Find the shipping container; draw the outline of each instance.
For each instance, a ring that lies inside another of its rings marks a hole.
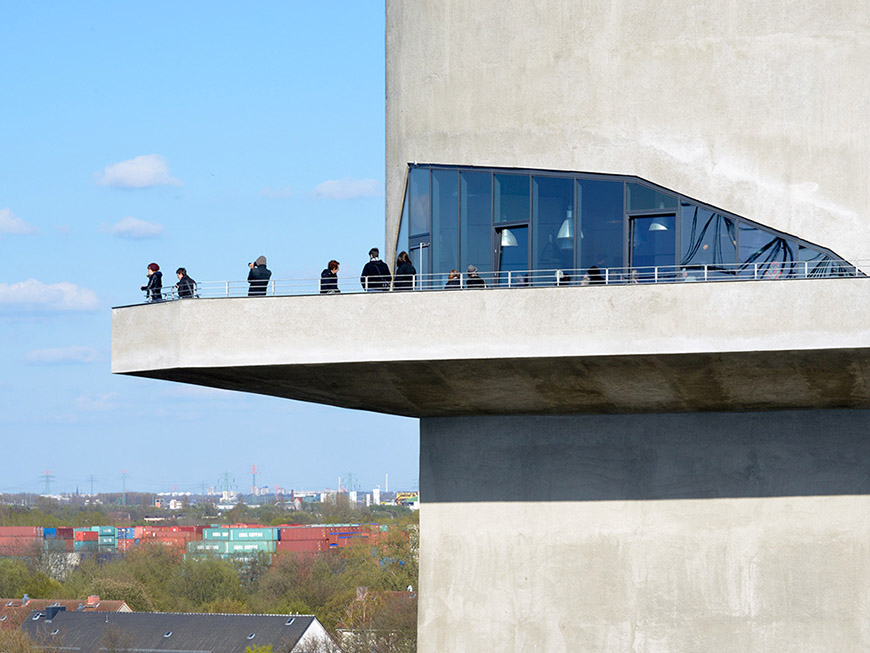
[[[246,527],[244,528],[233,528],[229,529],[230,537],[228,538],[232,541],[274,541],[278,539],[278,528],[254,528]]]
[[[83,541],[90,541],[97,542],[99,538],[99,534],[96,532],[88,530],[84,531],[76,530],[74,534],[74,540],[78,542]]]
[[[64,539],[71,540],[73,539],[74,531],[73,527],[59,527],[56,529],[57,533],[57,539]]]
[[[328,548],[328,544],[322,540],[284,540],[277,542],[276,547],[277,552],[317,552],[322,551]]]
[[[0,527],[0,537],[20,537],[41,538],[44,536],[42,527],[35,527],[8,526],[4,527]]]
[[[203,530],[202,535],[203,540],[230,540],[230,532],[228,528],[208,528]]]
[[[90,529],[100,535],[111,535],[116,536],[116,528],[113,526],[94,526]]]
[[[74,540],[52,539],[45,539],[44,544],[45,550],[51,552],[70,552],[74,550]]]
[[[99,546],[97,540],[76,540],[74,543],[74,551],[97,551]]]
[[[108,546],[117,547],[117,539],[112,535],[100,535],[98,540],[99,546]]]
[[[43,537],[46,539],[57,539],[57,528],[43,528]]]
[[[244,541],[246,542],[233,541],[227,542],[227,553],[233,553],[268,552],[274,552],[276,549],[276,542],[273,540],[263,540],[259,541]]]
[[[321,540],[327,537],[329,530],[323,527],[291,527],[289,528],[280,528],[280,540]]]
[[[120,539],[128,539],[130,540],[135,539],[134,528],[132,527],[127,527],[125,528],[119,528],[117,531],[117,537],[120,541]]]
[[[187,553],[203,553],[220,554],[227,553],[229,543],[225,541],[191,541],[187,543]]]

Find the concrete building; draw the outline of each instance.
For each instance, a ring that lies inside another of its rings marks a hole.
[[[407,248],[429,289],[471,264],[488,276],[489,291],[211,299],[114,309],[113,371],[421,418],[419,650],[661,651],[864,650],[870,647],[870,441],[870,288],[859,261],[870,253],[870,127],[870,14],[852,2],[765,3],[627,2],[428,0],[411,3],[387,0],[387,260]],[[153,327],[174,334],[171,347],[137,337],[144,310]],[[709,283],[656,283],[699,273]],[[335,324],[328,346],[317,335],[326,321]],[[426,316],[409,324],[384,318],[396,315]],[[257,321],[257,343],[243,337]],[[333,321],[336,310],[355,319]]]

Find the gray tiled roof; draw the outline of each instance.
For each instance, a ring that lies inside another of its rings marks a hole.
[[[112,613],[58,612],[50,622],[43,612],[33,611],[21,627],[40,646],[51,646],[61,650],[89,652],[112,650],[137,652],[210,653],[243,653],[248,646],[272,644],[276,653],[291,650],[316,618],[312,616],[279,615],[155,613]]]

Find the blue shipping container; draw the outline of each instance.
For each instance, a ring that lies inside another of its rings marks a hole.
[[[57,539],[57,528],[44,528],[43,534],[45,539]]]

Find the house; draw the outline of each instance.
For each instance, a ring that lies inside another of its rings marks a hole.
[[[338,650],[325,629],[314,616],[305,615],[203,614],[129,612],[103,615],[92,612],[65,611],[62,607],[50,607],[43,610],[33,610],[21,627],[39,648],[59,648],[87,653],[110,650],[159,651],[180,651],[202,653],[244,653],[247,647],[272,645],[274,653],[332,653]]]
[[[99,596],[94,595],[90,596],[84,601],[68,599],[32,599],[26,595],[21,599],[6,599],[0,598],[0,630],[17,630],[33,611],[43,612],[50,607],[60,606],[69,612],[133,612],[126,602],[121,600],[101,600]]]

